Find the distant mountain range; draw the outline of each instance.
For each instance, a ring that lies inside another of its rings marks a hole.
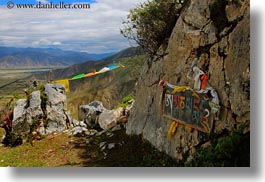
[[[88,61],[94,61],[102,59],[110,56],[115,53],[93,54],[89,54],[84,52],[66,51],[60,49],[48,48],[26,48],[4,47],[0,47],[0,69],[9,68],[29,68],[52,67],[65,67],[70,66],[74,64],[82,63]]]
[[[38,74],[35,74],[35,77],[39,79],[47,79],[49,76],[52,80],[68,78],[71,77],[76,74],[84,73],[88,73],[89,71],[93,71],[93,69],[98,69],[103,67],[118,60],[122,58],[126,58],[131,57],[138,55],[143,55],[144,53],[143,49],[139,47],[132,47],[121,51],[111,56],[102,59],[97,61],[87,61],[85,62],[72,65],[66,68],[58,69],[53,70],[50,74],[50,72],[46,72]]]

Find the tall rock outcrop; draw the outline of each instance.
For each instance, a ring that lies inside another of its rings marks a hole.
[[[35,91],[30,94],[28,99],[22,99],[18,100],[14,109],[13,128],[13,133],[19,135],[23,138],[27,137],[30,132],[31,126],[36,123],[39,118],[43,116],[43,112],[41,108],[41,104],[40,91]]]
[[[47,97],[45,112],[46,116],[46,121],[47,125],[46,128],[46,132],[47,134],[51,133],[55,131],[62,131],[66,129],[67,125],[67,113],[66,115],[67,105],[65,91],[65,86],[61,84],[46,84],[45,87],[45,94]]]
[[[250,41],[250,6],[248,0],[227,1],[217,0],[190,0],[185,3],[185,6],[179,17],[173,30],[166,49],[166,56],[159,58],[151,64],[145,64],[136,87],[136,101],[127,125],[127,134],[142,134],[144,139],[148,140],[158,149],[165,152],[178,160],[182,160],[185,154],[191,154],[196,150],[196,146],[201,144],[204,134],[196,130],[188,131],[184,125],[179,125],[174,136],[169,140],[167,134],[171,124],[171,121],[163,117],[163,113],[161,107],[161,100],[162,88],[158,86],[159,80],[165,80],[174,85],[187,85],[193,87],[193,81],[187,77],[194,58],[198,57],[198,66],[208,74],[208,82],[217,92],[219,96],[221,108],[219,121],[215,121],[214,132],[219,133],[226,131],[231,131],[250,120]]]
[[[6,133],[6,144],[16,146],[14,145],[20,144],[24,140],[29,140],[35,135],[42,135],[49,134],[56,131],[62,131],[66,129],[70,126],[70,117],[66,110],[66,100],[65,89],[64,85],[60,84],[46,84],[43,90],[38,90],[34,91],[29,95],[27,99],[19,99],[17,102],[13,112],[12,130],[10,133]],[[17,141],[22,141],[18,143]]]

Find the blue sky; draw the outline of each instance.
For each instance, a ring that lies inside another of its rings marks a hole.
[[[95,0],[75,0],[77,1],[71,0],[46,0],[49,2],[57,3],[62,2],[66,3],[64,4],[79,2],[95,3],[97,1]],[[20,4],[27,4],[25,3],[36,4],[37,2],[37,0],[12,0],[13,3]],[[0,5],[5,5],[11,0],[0,0]]]
[[[122,21],[127,17],[129,10],[145,0],[97,0],[93,4],[91,0],[80,0],[76,1],[66,0],[61,0],[65,3],[84,2],[91,2],[91,9],[62,9],[58,10],[50,9],[16,9],[18,8],[8,9],[6,6],[6,2],[10,0],[0,0],[2,6],[0,6],[0,46],[13,47],[57,48],[65,50],[81,51],[91,53],[96,53],[117,52],[135,44],[120,35],[120,29],[122,26]],[[13,3],[34,3],[34,0],[14,0]],[[60,0],[53,0],[52,3],[58,3]]]

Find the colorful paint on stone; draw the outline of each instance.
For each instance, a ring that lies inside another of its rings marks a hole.
[[[211,90],[207,90],[199,92],[195,92],[191,87],[185,86],[175,86],[164,81],[164,83],[160,82],[160,86],[163,86],[164,91],[163,92],[163,101],[162,99],[163,107],[163,111],[164,117],[200,131],[207,133],[211,132],[213,125],[215,119],[219,117],[217,116],[220,108],[215,102],[214,98],[211,94]],[[169,137],[172,134],[170,133]]]

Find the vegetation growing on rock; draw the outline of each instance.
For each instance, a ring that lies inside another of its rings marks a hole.
[[[214,123],[212,132],[218,134],[216,138],[208,139],[218,141],[218,145],[213,143],[206,158],[209,159],[207,163],[203,164],[190,163],[190,165],[218,166],[244,166],[249,164],[249,157],[242,163],[234,161],[233,157],[235,154],[224,156],[219,156],[221,150],[223,150],[227,153],[237,151],[236,146],[243,144],[246,149],[249,148],[249,137],[247,135],[236,134],[236,129],[250,120],[250,105],[249,94],[250,72],[250,62],[249,58],[250,50],[249,43],[250,31],[249,27],[250,23],[250,6],[248,0],[234,1],[208,0],[187,0],[183,4],[170,35],[166,45],[163,46],[163,51],[168,54],[157,58],[155,62],[146,62],[142,69],[142,73],[138,81],[135,94],[135,106],[129,118],[126,130],[127,134],[142,134],[144,139],[148,140],[153,145],[179,161],[185,161],[188,157],[192,155],[205,140],[204,134],[196,129],[188,133],[185,129],[185,125],[180,124],[176,129],[174,136],[169,141],[167,134],[170,128],[171,120],[164,117],[163,109],[161,109],[161,95],[163,90],[157,86],[160,80],[164,80],[176,86],[194,86],[194,80],[189,77],[190,70],[196,59],[197,65],[208,77],[207,82],[211,87],[215,89],[220,99],[220,117]],[[136,18],[142,18],[143,21],[150,16],[141,17],[138,13]],[[249,156],[249,150],[243,150],[245,156]],[[148,31],[156,31],[155,27],[145,30]],[[221,158],[211,158],[210,155],[216,155]],[[145,14],[147,9],[142,5],[142,9]],[[218,135],[227,132],[229,136]],[[208,150],[205,150],[199,154],[203,155]],[[211,160],[219,163],[211,164]],[[135,28],[141,30],[141,27],[134,26]],[[232,147],[225,151],[226,147]],[[153,41],[157,41],[153,36]],[[141,7],[138,10],[140,14]],[[159,1],[151,1],[155,3]],[[162,46],[159,50],[160,53]]]
[[[162,0],[154,0],[152,1],[148,1],[138,5],[138,7],[131,9],[129,14],[126,19],[123,23],[124,27],[120,30],[122,35],[127,38],[135,41],[145,50],[152,56],[156,55],[158,49],[163,43],[167,43],[166,41],[170,36],[180,12],[182,5],[182,1]]]
[[[192,159],[185,162],[185,166],[190,167],[246,167],[250,166],[250,132],[245,131],[248,126],[242,125],[238,128],[229,133],[224,134],[224,136],[220,136],[216,135],[211,136],[210,145],[206,146],[200,146],[192,156]],[[246,124],[249,125],[249,123]]]
[[[116,108],[121,107],[125,109],[127,105],[128,106],[129,105],[129,101],[131,101],[135,98],[131,95],[127,95],[129,96],[124,97],[121,102],[121,103],[116,106]]]

